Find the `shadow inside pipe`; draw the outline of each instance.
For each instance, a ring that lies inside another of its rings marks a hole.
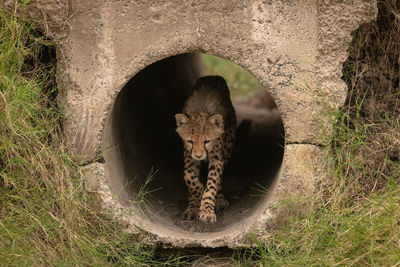
[[[202,232],[207,231],[218,231],[243,219],[248,218],[267,197],[272,184],[276,180],[282,161],[284,150],[284,132],[282,120],[266,89],[253,98],[246,101],[233,101],[239,123],[244,119],[252,120],[251,131],[238,144],[229,163],[225,168],[223,179],[223,192],[231,204],[230,208],[217,216],[217,223],[213,225],[206,225],[196,221],[182,221],[181,216],[187,204],[187,190],[182,177],[183,171],[183,148],[181,140],[175,131],[176,126],[174,115],[180,112],[197,78],[207,74],[203,67],[201,55],[192,53],[170,57],[152,64],[135,75],[125,86],[117,96],[112,113],[112,136],[114,143],[119,147],[120,165],[125,178],[112,177],[108,179],[127,179],[117,184],[130,184],[124,188],[125,195],[134,199],[140,190],[146,190],[148,194],[140,195],[145,199],[142,203],[144,212],[150,216],[153,222],[158,222],[188,231]],[[147,184],[150,169],[154,171],[151,181]]]

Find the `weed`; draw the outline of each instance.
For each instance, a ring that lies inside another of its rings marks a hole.
[[[156,260],[153,256],[154,249],[146,247],[133,236],[120,230],[122,228],[107,211],[100,209],[98,196],[88,192],[76,164],[70,159],[63,144],[60,128],[61,112],[54,101],[54,66],[42,58],[44,50],[54,50],[54,45],[39,34],[34,25],[26,23],[0,9],[1,22],[0,27],[0,261],[2,265],[11,266],[36,265],[132,265],[137,266],[178,265],[184,261],[179,257],[171,257]]]

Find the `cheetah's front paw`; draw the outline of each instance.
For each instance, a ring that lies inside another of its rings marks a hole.
[[[201,210],[199,214],[199,220],[206,223],[210,223],[212,224],[216,222],[216,216],[214,212],[215,211],[205,210]]]

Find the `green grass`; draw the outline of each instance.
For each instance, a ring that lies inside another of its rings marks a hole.
[[[31,23],[24,22],[0,10],[1,19],[0,30],[0,263],[5,266],[48,265],[84,265],[181,266],[197,260],[191,252],[157,255],[155,248],[147,247],[132,235],[122,231],[122,227],[107,211],[98,206],[101,201],[97,195],[87,191],[78,166],[70,158],[64,147],[60,127],[62,112],[52,99],[56,89],[53,84],[54,68],[41,63],[37,60],[42,49],[54,45],[39,34]],[[350,58],[346,65],[345,79],[350,88],[349,101],[339,113],[329,114],[334,132],[327,138],[332,141],[330,156],[326,160],[330,167],[331,175],[314,199],[309,200],[310,214],[293,215],[264,243],[254,240],[256,247],[252,249],[232,251],[230,260],[233,265],[246,266],[394,266],[400,264],[400,166],[398,157],[400,140],[400,120],[398,111],[389,109],[400,103],[398,87],[382,93],[386,103],[395,103],[381,110],[371,110],[372,107],[381,105],[380,99],[374,98],[382,88],[365,87],[358,65],[368,56],[372,58],[368,64],[381,63],[373,59],[371,45],[378,42],[368,42],[368,32],[355,36]],[[234,97],[245,98],[263,90],[261,84],[238,66],[208,55],[203,55],[204,61],[210,73],[225,76]],[[295,199],[281,205],[293,205]],[[386,47],[383,38],[379,46]],[[389,37],[393,38],[396,33],[390,32]]]
[[[1,19],[0,30],[0,261],[2,266],[60,265],[93,266],[122,265],[143,266],[166,265],[179,265],[185,259],[181,257],[173,257],[162,259],[154,259],[154,249],[146,247],[132,235],[122,232],[121,227],[107,211],[102,210],[99,206],[100,201],[96,195],[88,193],[78,167],[69,157],[63,145],[60,127],[61,113],[56,105],[51,99],[55,88],[51,88],[54,70],[38,62],[39,52],[52,44],[38,34],[32,24],[25,23],[0,10]]]
[[[400,259],[399,234],[400,227],[399,222],[399,190],[395,189],[383,194],[377,194],[365,199],[362,204],[346,208],[334,208],[321,205],[317,205],[312,214],[289,228],[283,229],[276,233],[276,237],[265,244],[258,244],[257,248],[254,253],[259,254],[256,262],[261,261],[273,266],[307,266],[311,265],[324,266],[348,266],[352,265],[359,266],[391,266],[399,263]]]
[[[252,74],[243,68],[236,64],[228,60],[222,58],[207,54],[202,54],[203,62],[208,75],[219,75],[225,78],[231,93],[231,98],[243,99],[247,99],[252,96],[262,91],[264,87]]]

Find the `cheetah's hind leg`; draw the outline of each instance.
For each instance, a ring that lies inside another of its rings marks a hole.
[[[220,192],[217,194],[216,207],[216,212],[221,212],[227,209],[228,209],[229,205],[229,201],[225,199],[225,198],[222,192]]]

